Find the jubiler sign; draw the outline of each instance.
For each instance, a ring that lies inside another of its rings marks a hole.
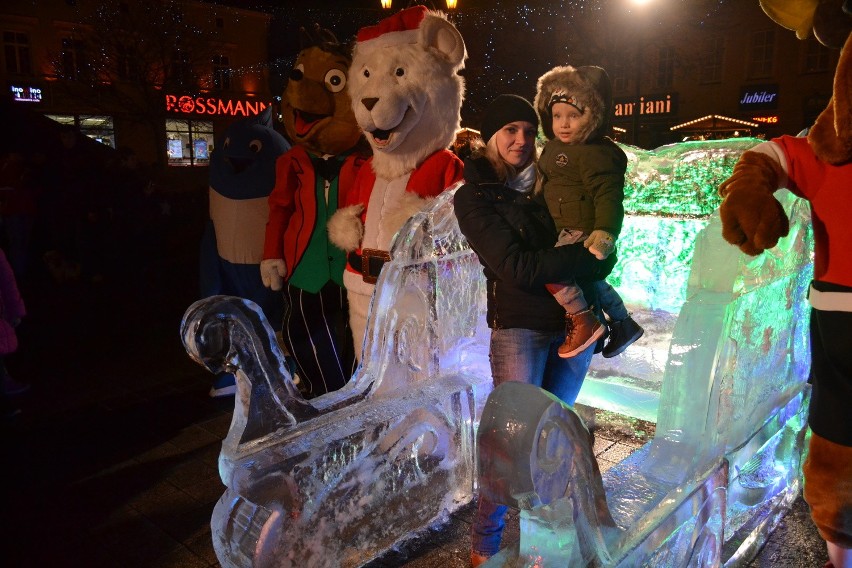
[[[778,108],[778,85],[759,85],[757,86],[750,86],[741,88],[739,103],[739,108],[742,110],[773,109]]]
[[[238,100],[186,95],[181,96],[165,94],[166,111],[180,114],[203,115],[249,116],[258,114],[264,110],[270,103],[258,100]]]

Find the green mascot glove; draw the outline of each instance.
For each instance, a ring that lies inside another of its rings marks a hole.
[[[768,155],[759,152],[747,151],[740,158],[735,166],[732,175],[719,187],[719,193],[724,198],[719,210],[723,228],[722,235],[725,240],[737,246],[745,253],[753,256],[775,246],[780,238],[789,234],[789,220],[780,203],[773,195],[783,174],[780,165]]]

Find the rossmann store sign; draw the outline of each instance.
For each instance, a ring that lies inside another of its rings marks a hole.
[[[255,99],[224,99],[213,97],[165,94],[165,104],[167,112],[186,115],[207,116],[241,116],[245,117],[258,114],[268,107],[271,103]]]

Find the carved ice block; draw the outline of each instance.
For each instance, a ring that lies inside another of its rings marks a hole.
[[[212,371],[224,368],[236,373],[238,386],[234,416],[220,455],[220,475],[227,489],[215,508],[211,521],[215,551],[222,566],[359,566],[437,522],[471,500],[475,481],[475,427],[492,383],[487,363],[487,337],[481,267],[457,227],[450,190],[402,228],[377,284],[369,319],[364,361],[350,382],[343,389],[304,401],[288,373],[273,333],[253,302],[230,297],[215,297],[197,302],[187,310],[181,331],[189,355]]]

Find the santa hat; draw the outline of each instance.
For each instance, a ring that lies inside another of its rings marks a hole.
[[[850,34],[841,52],[834,78],[833,93],[827,107],[818,117],[815,123],[808,133],[808,140],[817,157],[826,162],[835,165],[839,165],[852,161],[852,34]]]
[[[401,11],[394,15],[384,19],[375,25],[362,28],[357,32],[356,41],[360,50],[368,49],[370,50],[382,47],[411,43],[417,43],[419,35],[419,29],[420,25],[427,15],[428,9],[424,6],[418,5]]]

